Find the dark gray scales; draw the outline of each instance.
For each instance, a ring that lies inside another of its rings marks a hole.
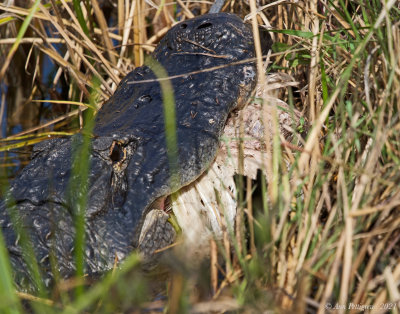
[[[85,273],[90,274],[104,272],[113,267],[116,257],[121,260],[138,246],[140,231],[146,214],[154,201],[173,192],[169,185],[169,166],[166,151],[162,97],[159,84],[154,74],[146,65],[134,70],[122,80],[113,96],[106,102],[98,113],[91,143],[88,198],[85,224],[86,228]],[[171,29],[160,42],[152,55],[165,69],[169,76],[179,76],[171,80],[174,92],[176,107],[180,186],[184,186],[195,180],[213,161],[218,149],[220,136],[229,112],[248,99],[256,84],[256,70],[254,60],[253,36],[250,28],[235,15],[220,13],[201,16],[178,24]],[[49,255],[53,253],[57,262],[56,268],[64,279],[75,274],[73,254],[75,233],[72,202],[66,190],[71,177],[71,162],[82,138],[79,134],[71,138],[54,139],[36,146],[31,161],[11,184],[10,194],[16,203],[14,207],[24,228],[29,234],[44,277],[49,284],[53,277]],[[30,282],[30,276],[21,254],[18,238],[2,201],[0,208],[0,223],[10,256],[16,280],[22,287]],[[160,236],[162,246],[171,239],[167,236]],[[142,241],[140,245],[146,251],[150,248]],[[218,67],[211,71],[199,71],[213,67]],[[145,84],[137,81],[154,80]]]

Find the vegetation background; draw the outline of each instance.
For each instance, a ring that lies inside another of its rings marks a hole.
[[[215,246],[211,265],[195,270],[177,259],[165,266],[168,272],[148,274],[141,272],[137,256],[133,254],[122,267],[83,289],[80,280],[61,281],[52,291],[42,290],[36,295],[15,291],[5,248],[0,242],[0,311],[12,313],[22,312],[27,308],[36,313],[121,312],[215,312],[234,311],[254,313],[264,311],[309,313],[340,312],[398,312],[400,304],[400,71],[400,1],[293,0],[263,1],[226,0],[223,10],[251,20],[254,15],[258,24],[271,30],[274,41],[268,72],[285,74],[298,83],[295,87],[278,88],[276,95],[290,106],[301,111],[309,126],[306,143],[282,143],[273,147],[271,180],[246,181],[247,187],[239,190],[242,222],[231,237],[232,253],[226,255],[222,246]],[[211,1],[158,0],[24,1],[10,0],[0,4],[0,118],[2,137],[0,143],[3,192],[9,179],[28,162],[32,145],[50,137],[72,135],[85,126],[85,109],[95,110],[112,94],[120,80],[133,68],[142,64],[145,56],[153,50],[158,41],[175,22],[208,12]],[[262,202],[252,201],[251,192],[255,189],[261,191]],[[247,234],[244,245],[238,245],[238,239]],[[292,166],[287,170],[285,160],[289,160]]]

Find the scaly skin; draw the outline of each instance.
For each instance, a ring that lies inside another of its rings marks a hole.
[[[139,234],[145,215],[154,201],[173,192],[169,184],[169,169],[166,151],[162,97],[159,83],[155,81],[137,84],[131,82],[156,79],[154,73],[145,65],[129,73],[121,82],[113,96],[103,105],[97,116],[91,146],[88,197],[85,223],[86,229],[85,272],[91,274],[104,272],[113,267],[116,255],[120,261],[138,246]],[[254,57],[252,30],[235,15],[221,13],[201,16],[178,24],[171,29],[160,42],[152,55],[165,69],[170,76],[188,74],[171,80],[175,97],[179,164],[178,171],[180,179],[179,185],[174,190],[195,180],[209,165],[214,159],[218,149],[220,136],[230,111],[248,100],[256,83],[256,70],[254,62],[236,63]],[[32,160],[11,184],[10,194],[16,203],[15,208],[25,229],[29,234],[47,285],[53,279],[49,254],[54,254],[61,277],[66,278],[75,273],[73,250],[75,236],[72,199],[68,197],[67,189],[71,174],[71,165],[76,148],[82,140],[81,134],[70,138],[54,139],[38,145],[33,153]],[[0,223],[9,253],[17,282],[20,287],[29,287],[31,279],[22,256],[18,239],[3,202],[0,206]],[[193,74],[189,73],[219,66],[216,70]]]

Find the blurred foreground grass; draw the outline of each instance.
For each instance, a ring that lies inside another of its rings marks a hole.
[[[137,312],[141,310],[180,312],[241,311],[257,313],[267,309],[278,312],[359,312],[363,309],[397,313],[400,305],[400,107],[400,7],[398,1],[301,1],[257,1],[257,23],[272,30],[274,44],[268,72],[286,72],[299,83],[297,87],[280,88],[274,92],[281,100],[303,112],[310,127],[305,145],[300,146],[275,140],[270,171],[266,171],[269,185],[261,178],[255,182],[238,177],[240,208],[235,234],[231,234],[232,251],[227,254],[221,245],[212,246],[211,259],[197,268],[186,265],[177,258],[170,261],[160,273],[142,273],[135,253],[121,267],[75,294],[72,290],[81,283],[77,280],[62,282],[52,290],[35,296],[15,291],[12,286],[7,253],[0,240],[0,311],[20,313],[26,307],[37,313],[66,312]],[[90,99],[93,81],[99,80],[97,106],[112,94],[121,78],[143,60],[174,22],[207,12],[210,4],[204,1],[153,1],[155,7],[142,0],[124,1],[52,1],[21,3],[10,1],[0,5],[0,68],[2,132],[5,138],[1,140],[3,182],[28,160],[29,146],[50,136],[66,136],[65,132],[74,133],[85,125],[83,111],[94,106]],[[244,17],[250,13],[249,1],[228,0],[223,10]],[[255,189],[257,197],[250,197]]]

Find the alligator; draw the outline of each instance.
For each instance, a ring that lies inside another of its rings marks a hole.
[[[54,283],[54,268],[62,279],[74,276],[76,269],[74,254],[76,203],[79,195],[86,192],[87,202],[84,217],[85,234],[84,267],[85,274],[101,274],[115,267],[116,260],[121,261],[136,248],[149,254],[173,241],[174,231],[161,211],[155,227],[145,223],[147,215],[167,196],[193,181],[201,175],[215,158],[219,145],[219,139],[229,113],[234,109],[245,105],[254,91],[257,78],[253,37],[251,28],[235,15],[226,13],[208,14],[178,23],[169,30],[157,46],[151,56],[153,61],[130,72],[120,83],[115,92],[98,111],[90,140],[89,167],[86,189],[70,192],[69,184],[76,174],[71,170],[77,153],[84,140],[83,132],[70,137],[50,139],[35,146],[30,163],[22,170],[10,184],[9,191],[0,205],[0,224],[10,259],[14,278],[18,287],[29,287],[34,284],[29,264],[25,261],[19,231],[14,227],[16,223],[27,232],[46,285]],[[178,162],[170,163],[163,108],[163,91],[160,87],[160,78],[151,64],[161,65],[168,75],[175,99],[177,145],[175,151]],[[144,224],[149,232],[143,236]],[[173,169],[176,180],[172,185]]]

